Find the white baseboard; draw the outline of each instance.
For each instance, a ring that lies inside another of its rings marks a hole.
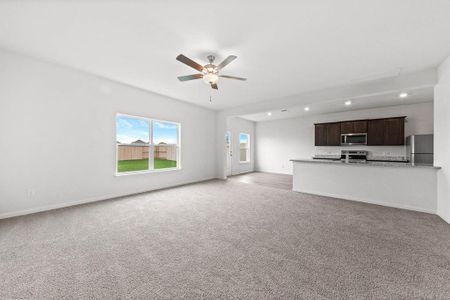
[[[68,202],[44,206],[23,210],[0,214],[0,219],[4,219],[14,217],[63,208],[73,206],[96,202],[114,199],[117,198],[135,195],[165,189],[178,187],[191,184],[203,182],[215,179],[214,177],[213,177],[192,181],[170,186],[147,190],[143,190],[132,193],[119,194],[100,196],[102,197],[94,197],[72,202]],[[317,195],[341,199],[343,200],[360,202],[408,210],[416,211],[438,215],[441,218],[446,222],[450,224],[450,219],[440,214],[435,211],[414,207],[397,204],[371,201],[363,201],[356,199],[343,198],[342,196],[329,194],[306,191],[295,191],[297,192]],[[251,173],[254,170],[240,173],[239,174]]]
[[[266,169],[257,169],[254,171],[258,172],[262,172],[275,174],[292,175],[293,175],[293,172],[285,171],[274,170]]]
[[[450,224],[450,216],[445,216],[441,214],[438,212],[437,215],[447,223]]]
[[[20,216],[36,213],[52,210],[73,206],[90,203],[108,200],[145,193],[155,191],[178,187],[191,184],[203,182],[211,180],[216,179],[215,177],[208,178],[182,183],[170,186],[163,187],[147,190],[149,189],[133,192],[135,193],[115,194],[107,195],[98,197],[94,197],[76,201],[55,204],[43,206],[41,206],[34,208],[11,212],[0,214],[0,219],[3,219]]]
[[[236,173],[234,173],[226,177],[228,177],[238,175],[244,174],[251,173],[255,172],[255,170],[247,170],[249,171],[244,171]]]
[[[435,210],[426,209],[418,207],[411,206],[393,203],[380,202],[376,201],[365,200],[357,199],[352,199],[351,197],[326,193],[313,191],[303,191],[293,190],[296,192],[309,194],[322,196],[339,199],[348,201],[352,201],[365,203],[383,206],[402,209],[421,212],[433,214],[437,214]]]

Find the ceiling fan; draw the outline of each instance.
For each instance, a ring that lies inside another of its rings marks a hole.
[[[217,84],[219,77],[224,78],[240,80],[244,81],[247,79],[240,77],[225,75],[219,75],[219,72],[227,65],[237,58],[237,56],[231,55],[225,59],[218,65],[213,64],[216,56],[210,55],[207,57],[210,63],[203,66],[181,54],[175,58],[179,61],[195,69],[201,73],[197,74],[182,76],[178,76],[179,81],[185,81],[203,78],[204,81],[208,84],[210,84],[211,88],[218,90],[218,86]]]

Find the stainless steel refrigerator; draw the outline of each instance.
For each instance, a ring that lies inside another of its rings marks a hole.
[[[433,134],[425,134],[423,135],[411,135],[406,138],[406,152],[408,160],[413,164],[426,165],[433,165]]]

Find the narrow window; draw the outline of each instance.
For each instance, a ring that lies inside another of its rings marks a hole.
[[[250,162],[250,135],[245,133],[240,133],[239,137],[240,143],[240,162],[242,163],[246,163]]]
[[[118,115],[116,119],[116,133],[117,155],[117,173],[142,171],[149,169],[150,131],[150,120],[144,118]]]
[[[153,136],[154,158],[153,163],[154,169],[158,169],[179,168],[179,130],[180,132],[179,124],[163,121],[153,121]]]

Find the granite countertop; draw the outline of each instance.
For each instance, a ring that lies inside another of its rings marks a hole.
[[[339,159],[329,158],[328,159],[324,158],[325,159],[292,159],[289,161],[296,162],[316,163],[327,164],[337,164],[341,165],[362,166],[376,166],[391,167],[414,168],[425,168],[440,169],[441,167],[429,165],[423,165],[417,164],[413,165],[409,163],[405,162],[383,161],[373,161],[361,162],[345,163]]]

